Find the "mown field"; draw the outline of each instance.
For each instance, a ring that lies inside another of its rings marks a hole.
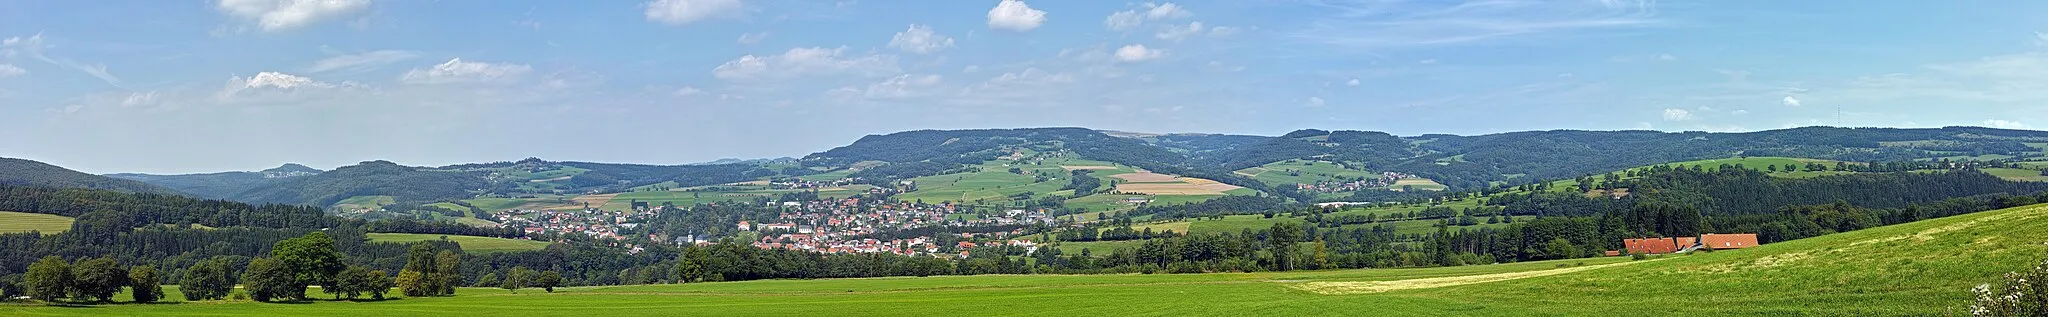
[[[2048,181],[2048,176],[2041,175],[2043,171],[2027,169],[1999,168],[1982,169],[1989,174],[2013,181]]]
[[[371,233],[367,236],[374,242],[408,243],[413,242],[445,239],[455,242],[460,245],[465,252],[480,253],[515,251],[540,250],[550,243],[539,241],[456,235],[382,233]]]
[[[56,234],[68,230],[74,222],[73,218],[54,215],[0,211],[0,234],[21,233],[36,231],[46,235]]]
[[[456,297],[403,299],[377,303],[317,302],[305,304],[197,303],[69,308],[21,304],[0,307],[0,316],[85,316],[138,315],[191,316],[664,316],[693,315],[742,316],[832,315],[837,316],[918,316],[941,315],[1008,316],[1094,315],[1171,316],[1788,316],[1809,315],[1900,316],[1956,315],[1971,301],[1970,288],[1993,280],[2003,273],[2030,267],[2048,256],[2048,232],[2036,225],[2048,219],[2048,205],[2036,205],[1850,232],[1744,249],[1631,261],[1622,257],[1420,269],[1378,269],[1267,273],[1223,273],[1176,275],[1055,275],[752,281],[727,283],[570,288],[551,294],[529,290],[515,295],[492,289],[464,289]]]
[[[1325,181],[1352,180],[1363,178],[1376,178],[1380,175],[1373,172],[1357,169],[1349,169],[1331,162],[1296,159],[1276,162],[1236,171],[1239,174],[1251,176],[1263,183],[1271,185],[1288,184],[1312,184]]]

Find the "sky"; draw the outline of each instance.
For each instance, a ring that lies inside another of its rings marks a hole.
[[[0,1],[0,156],[33,159],[92,173],[188,173],[261,169],[294,162],[325,169],[373,159],[428,166],[534,158],[675,165],[724,158],[797,157],[850,143],[864,135],[912,130],[1068,126],[1127,131],[1277,135],[1306,128],[1384,131],[1404,136],[1431,133],[1476,134],[1553,129],[1699,131],[1754,131],[1813,125],[1905,127],[1975,126],[2032,129],[2048,125],[2048,1],[1556,1],[1250,0],[1131,2],[1087,0],[666,0],[644,1],[137,0],[133,1]]]

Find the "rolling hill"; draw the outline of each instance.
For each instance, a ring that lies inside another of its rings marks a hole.
[[[178,190],[134,180],[122,179],[84,173],[49,164],[30,160],[10,158],[0,158],[0,185],[30,186],[97,189],[136,193],[180,194]]]
[[[297,164],[286,164],[279,167],[255,172],[242,171],[198,174],[160,175],[132,173],[110,174],[105,176],[139,181],[170,188],[202,198],[217,199],[227,199],[246,191],[288,178],[307,176],[318,174],[320,170]]]

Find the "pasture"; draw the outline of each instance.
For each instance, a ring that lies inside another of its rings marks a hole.
[[[1981,170],[1987,173],[2007,180],[2016,181],[2039,182],[2048,181],[2048,176],[2041,175],[2043,171],[2026,169],[2000,168],[1989,168]]]
[[[0,234],[23,233],[34,231],[47,235],[53,235],[68,230],[74,222],[74,218],[55,215],[0,211]]]
[[[445,239],[459,244],[465,252],[474,253],[486,253],[510,251],[520,251],[539,250],[547,246],[549,242],[540,241],[455,235],[417,234],[383,233],[367,233],[371,241],[376,242],[407,243]]]
[[[515,294],[493,289],[463,288],[453,297],[400,299],[382,302],[316,302],[297,304],[226,302],[58,307],[29,304],[0,304],[0,316],[222,315],[291,316],[596,316],[985,315],[1028,316],[1081,314],[1167,316],[1402,316],[1425,315],[1492,316],[1773,316],[1796,315],[1915,316],[1955,314],[1971,302],[1969,289],[2010,272],[2032,267],[2048,255],[2048,232],[2035,225],[2048,219],[2048,205],[2034,205],[1855,231],[1743,249],[1669,256],[1639,261],[1616,257],[1450,267],[1245,273],[1082,275],[1012,275],[749,281],[745,282],[564,288],[552,294],[531,290]]]
[[[1329,181],[1345,181],[1369,178],[1378,178],[1380,174],[1360,169],[1351,169],[1332,162],[1296,159],[1271,163],[1260,166],[1236,171],[1237,174],[1250,176],[1263,183],[1271,185],[1290,184],[1310,184]]]

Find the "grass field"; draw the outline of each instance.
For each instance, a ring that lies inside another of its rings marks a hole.
[[[1083,168],[1093,170],[1094,177],[1103,178],[1107,184],[1107,175],[1133,172],[1132,168],[1107,162],[1066,158],[1053,158],[1030,164],[1007,160],[995,160],[982,163],[979,172],[955,173],[921,177],[910,179],[919,187],[916,191],[895,195],[896,199],[907,201],[923,201],[927,203],[951,202],[1008,201],[1011,196],[1030,193],[1037,197],[1054,193],[1071,183],[1069,168]],[[1037,175],[1049,176],[1045,182],[1037,182]],[[1009,172],[1013,168],[1023,174]]]
[[[456,297],[407,299],[375,303],[319,302],[307,304],[226,303],[104,306],[73,308],[26,305],[0,306],[0,316],[224,315],[279,316],[585,316],[995,315],[1290,316],[1771,316],[1806,315],[1903,316],[1954,315],[1971,301],[1970,288],[2008,272],[2030,267],[2048,256],[2048,230],[2039,230],[2039,222],[2048,221],[2048,205],[2036,205],[1830,235],[1751,248],[1635,261],[1617,257],[1439,268],[1168,275],[1025,275],[817,280],[776,280],[724,283],[568,288],[552,294],[530,291],[514,295],[501,290],[462,289]]]
[[[54,215],[0,211],[0,234],[21,233],[36,231],[46,235],[52,235],[68,230],[74,222],[73,218]]]
[[[1392,189],[1403,190],[1410,188],[1420,191],[1440,191],[1447,190],[1448,187],[1432,180],[1419,178],[1404,178],[1396,181],[1391,187]]]
[[[1325,181],[1352,180],[1363,178],[1377,178],[1380,174],[1358,169],[1347,169],[1335,163],[1322,161],[1302,160],[1297,159],[1271,163],[1256,167],[1235,171],[1240,174],[1250,175],[1261,182],[1271,185],[1288,184],[1312,184]]]
[[[332,207],[342,209],[378,209],[385,205],[393,204],[395,201],[395,197],[378,195],[379,196],[355,196],[336,202]]]
[[[2005,179],[2015,181],[2027,181],[2031,182],[2048,181],[2048,176],[2043,176],[2041,171],[2025,169],[1999,168],[1991,168],[1989,169],[1983,169],[1984,172]]]
[[[512,251],[540,250],[550,243],[539,241],[470,236],[450,235],[421,234],[371,233],[367,235],[373,242],[382,242],[405,243],[434,240],[445,238],[462,246],[464,252],[479,253],[484,253]]]

